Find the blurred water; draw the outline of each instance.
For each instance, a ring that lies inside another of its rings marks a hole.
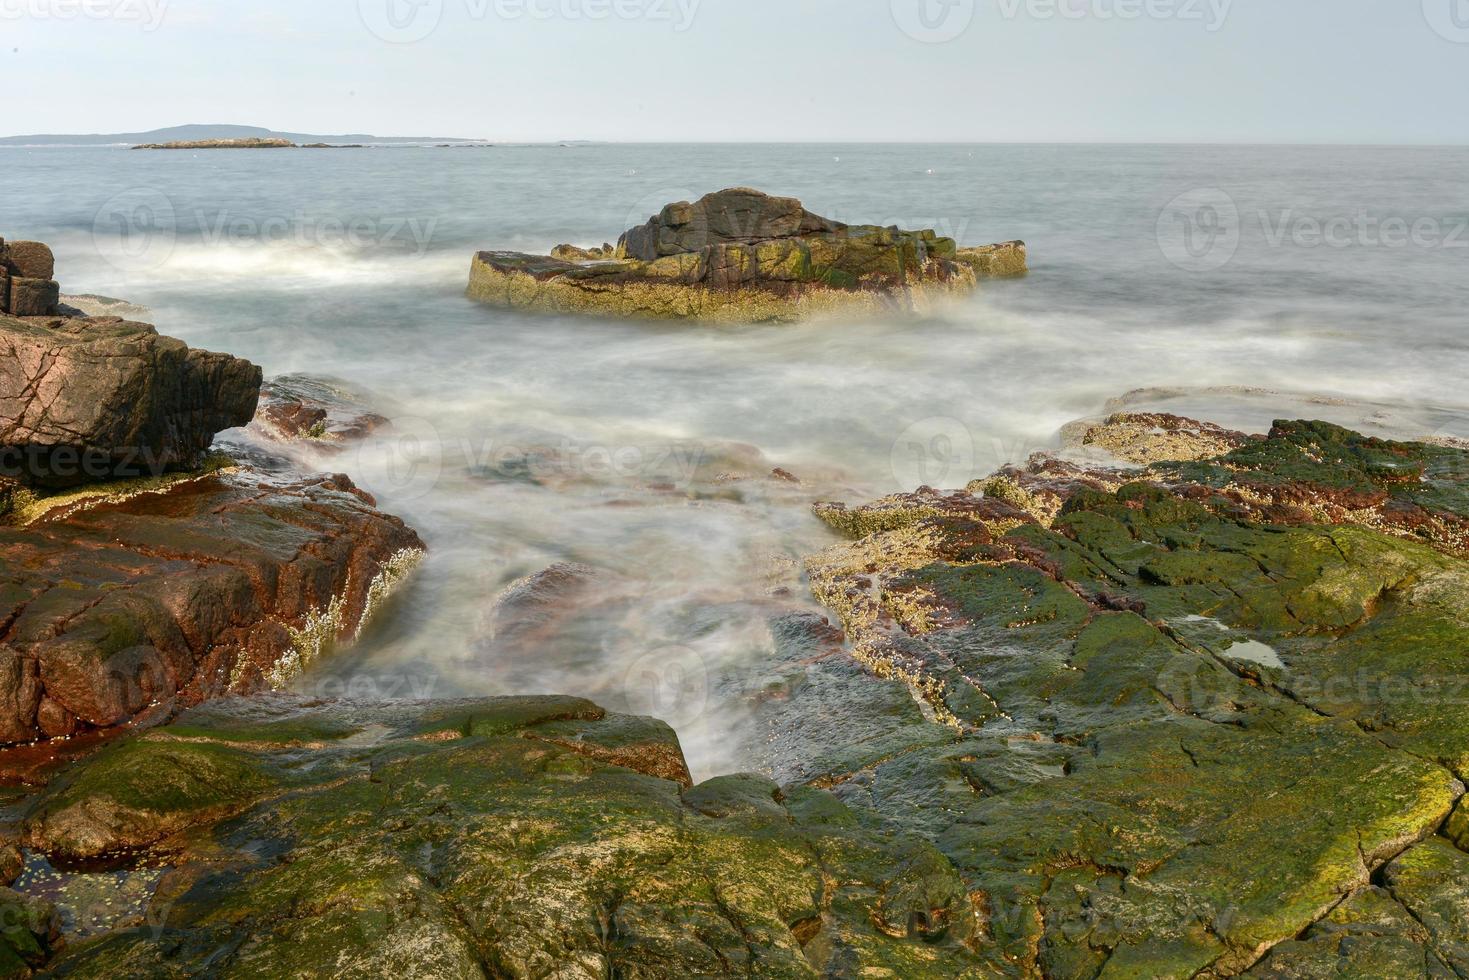
[[[302,371],[335,375],[375,391],[400,421],[393,435],[318,465],[348,472],[423,533],[433,552],[426,567],[362,644],[307,679],[324,693],[405,696],[538,690],[581,694],[674,720],[701,775],[738,766],[742,695],[771,646],[764,624],[773,611],[806,604],[794,563],[832,539],[808,514],[812,499],[857,499],[925,482],[953,486],[1056,443],[1058,427],[1133,389],[1160,389],[1137,399],[1259,430],[1276,414],[1314,414],[1399,435],[1468,434],[1463,383],[1469,363],[1469,149],[1060,146],[627,146],[163,153],[106,148],[0,149],[0,235],[52,242],[64,291],[113,294],[147,306],[163,332],[254,359],[270,374]],[[996,285],[932,319],[725,329],[515,316],[471,304],[462,295],[473,250],[606,242],[665,203],[734,184],[802,197],[809,208],[843,220],[934,227],[967,245],[1021,237],[1030,244],[1031,277]],[[507,583],[561,559],[606,571],[581,601],[589,613],[527,649],[492,639],[489,608]],[[760,478],[777,464],[803,478],[802,486]]]

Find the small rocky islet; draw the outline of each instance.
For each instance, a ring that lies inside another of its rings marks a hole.
[[[906,231],[893,227],[849,225],[813,214],[794,198],[776,197],[746,187],[712,193],[695,202],[670,203],[643,225],[627,230],[616,244],[587,249],[562,244],[546,256],[504,251],[480,251],[472,261],[468,296],[496,307],[536,312],[721,323],[784,322],[834,315],[929,312],[945,299],[971,292],[980,280],[1025,275],[1028,257],[1023,241],[965,248],[931,230]]]
[[[805,563],[810,591],[833,617],[773,612],[771,679],[754,706],[761,774],[694,782],[669,726],[558,696],[383,704],[325,701],[276,692],[304,662],[349,639],[425,551],[417,536],[343,476],[313,477],[274,456],[211,449],[216,429],[249,423],[268,444],[343,444],[393,424],[347,386],[316,378],[263,379],[246,361],[195,351],[118,317],[84,317],[54,301],[41,314],[0,314],[0,442],[29,462],[5,482],[0,769],[29,784],[8,806],[0,850],[0,975],[563,977],[1455,977],[1469,974],[1469,714],[1469,452],[1454,445],[1384,441],[1318,421],[1281,421],[1259,435],[1165,414],[1121,413],[1077,431],[1089,454],[1045,453],[966,486],[813,506],[834,542]],[[0,252],[11,279],[36,279],[35,247]],[[514,608],[525,644],[556,600]],[[93,898],[89,929],[75,925],[84,894]],[[68,466],[73,455],[92,461],[82,480]]]

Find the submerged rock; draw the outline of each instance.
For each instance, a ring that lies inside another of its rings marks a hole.
[[[254,414],[261,381],[260,369],[244,359],[189,348],[184,342],[159,335],[152,326],[113,318],[25,318],[0,315],[0,474],[33,486],[62,487],[125,477],[151,476],[197,466],[219,431],[248,423]]]
[[[322,704],[284,698],[217,702],[186,714],[171,726],[110,747],[46,791],[23,823],[28,844],[59,857],[123,856],[127,861],[166,860],[171,869],[158,885],[146,926],[71,946],[49,965],[57,976],[123,975],[513,977],[869,976],[948,977],[963,975],[978,933],[978,911],[949,863],[925,840],[862,827],[854,814],[824,791],[780,787],[759,776],[728,776],[695,786],[663,776],[662,759],[681,756],[672,730],[652,720],[607,713],[590,702],[571,698],[509,698],[421,705]]]
[[[338,379],[297,374],[274,377],[262,386],[260,402],[253,424],[270,436],[283,441],[308,440],[323,446],[353,442],[367,437],[389,425],[389,420],[370,406],[371,396]]]
[[[1458,818],[1469,766],[1469,717],[1462,711],[1469,619],[1469,569],[1456,531],[1469,511],[1469,458],[1461,450],[1370,439],[1321,423],[1277,423],[1268,438],[1247,438],[1184,420],[1119,419],[1091,440],[1152,461],[1147,469],[1090,469],[1043,457],[956,494],[926,490],[859,507],[819,506],[818,514],[855,539],[810,559],[813,592],[840,616],[866,677],[848,704],[870,703],[855,742],[834,731],[820,757],[811,731],[804,751],[832,768],[803,774],[883,825],[926,835],[956,867],[983,920],[977,976],[1332,976],[1449,976],[1461,971],[1469,920],[1463,889],[1469,821]],[[879,695],[904,686],[920,710],[905,717]],[[1158,440],[1173,442],[1180,462],[1158,460]]]
[[[808,212],[798,201],[738,187],[708,195],[696,202],[670,204],[646,224],[626,231],[615,248],[583,249],[563,244],[547,256],[488,251],[478,253],[472,263],[469,296],[482,302],[516,309],[650,318],[745,322],[794,320],[828,312],[927,309],[937,298],[971,290],[979,279],[1025,274],[1027,253],[1021,241],[966,249],[930,230],[905,231],[892,227],[846,225]]]

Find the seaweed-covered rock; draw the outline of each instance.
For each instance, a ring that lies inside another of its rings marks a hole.
[[[1278,423],[1267,438],[1246,439],[1197,423],[1120,420],[1130,431],[1118,446],[1138,448],[1137,436],[1175,440],[1181,463],[1157,459],[1156,444],[1141,447],[1148,469],[1094,469],[1043,457],[956,494],[924,490],[859,507],[823,505],[816,512],[854,539],[808,561],[814,594],[840,615],[869,691],[905,686],[922,714],[905,718],[884,708],[880,751],[832,734],[828,772],[806,771],[866,819],[926,836],[953,862],[985,919],[980,954],[996,976],[1090,977],[1232,975],[1321,976],[1357,944],[1391,976],[1392,963],[1455,964],[1469,911],[1451,885],[1462,821],[1454,813],[1469,769],[1469,721],[1462,698],[1469,620],[1469,571],[1455,537],[1469,473],[1462,450],[1376,441],[1319,423]],[[1372,908],[1382,882],[1391,893],[1390,916]]]
[[[930,844],[910,836],[865,829],[830,795],[749,776],[726,776],[694,787],[664,777],[647,763],[680,750],[671,731],[661,723],[607,712],[574,698],[512,698],[429,705],[346,705],[259,698],[214,703],[186,714],[173,725],[106,749],[41,796],[24,825],[28,843],[58,856],[124,855],[133,863],[166,857],[170,867],[152,899],[151,928],[130,928],[67,948],[48,968],[57,976],[310,976],[521,977],[856,976],[949,977],[976,975],[977,912],[953,868]]]
[[[5,887],[0,887],[0,976],[10,978],[31,976],[60,945],[61,934],[59,917],[53,904],[43,899],[24,895]]]
[[[0,315],[0,473],[32,486],[65,487],[119,478],[149,476],[197,466],[220,430],[248,423],[254,414],[261,382],[261,369],[247,361],[227,355],[192,349],[177,339],[160,336],[152,326],[113,318],[20,318]]]
[[[352,639],[370,613],[416,561],[424,545],[400,520],[377,512],[371,498],[344,476],[305,479],[267,477],[247,470],[229,469],[143,481],[126,481],[44,499],[25,493],[9,527],[0,527],[0,745],[66,737],[119,725],[141,714],[155,717],[218,694],[282,684],[336,641]]]
[[[810,213],[796,199],[772,197],[751,189],[737,188],[666,206],[645,225],[627,231],[613,250],[559,246],[547,257],[491,250],[478,253],[472,262],[469,295],[485,303],[519,309],[666,319],[752,322],[794,320],[828,312],[927,309],[938,297],[971,290],[979,279],[1025,274],[1027,253],[1021,241],[966,249],[930,230],[904,231],[893,227],[851,226]]]
[[[1253,441],[1250,436],[1212,424],[1163,413],[1119,413],[1110,417],[1102,424],[1087,428],[1081,439],[1081,445],[1098,447],[1127,462],[1142,465],[1163,461],[1182,461],[1214,458],[1246,445]]]

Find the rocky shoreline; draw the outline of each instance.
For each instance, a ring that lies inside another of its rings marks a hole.
[[[422,556],[424,545],[399,519],[377,512],[373,499],[344,475],[313,475],[210,449],[219,431],[255,421],[263,383],[259,367],[227,355],[194,350],[146,325],[110,316],[86,317],[54,306],[42,316],[0,315],[0,553],[5,557],[0,603],[0,771],[29,780],[43,763],[77,737],[158,723],[210,697],[284,686],[305,662],[356,636],[374,609]],[[320,438],[353,439],[368,428],[327,429],[328,409],[350,418],[350,407],[305,402],[293,401],[295,417],[320,421]],[[4,253],[12,282],[26,280],[44,246],[13,242]],[[279,385],[269,387],[260,418],[269,420],[284,404]],[[277,440],[306,435],[274,427]]]
[[[0,775],[24,784],[0,811],[0,975],[119,976],[715,977],[1425,977],[1469,976],[1469,682],[1469,452],[1459,445],[1374,439],[1326,422],[1281,420],[1261,434],[1159,412],[1125,411],[1069,430],[1074,450],[1045,453],[963,486],[812,505],[832,543],[806,560],[804,583],[831,619],[770,599],[774,655],[752,704],[761,774],[695,781],[670,726],[561,695],[372,704],[281,694],[295,672],[354,635],[426,552],[422,540],[345,476],[302,473],[291,448],[332,451],[393,425],[367,394],[325,377],[263,378],[247,361],[188,349],[143,324],[52,309],[44,316],[0,315],[0,443],[27,461],[1,489]],[[490,628],[529,659],[590,587],[598,570],[562,561],[515,583],[493,604]],[[666,211],[611,250],[557,252],[563,264],[694,262],[763,244],[707,241],[721,202],[705,200],[705,219]],[[786,201],[775,209],[807,244],[842,232]],[[268,458],[219,446],[219,430],[248,424]],[[120,450],[142,447],[149,471],[127,471]],[[43,271],[26,247],[9,275]],[[795,491],[800,481],[778,468],[766,478]],[[896,238],[876,254],[905,260]]]
[[[563,244],[544,257],[500,250],[479,252],[472,261],[468,296],[489,305],[524,311],[708,322],[788,322],[835,314],[929,312],[944,299],[971,292],[981,280],[1025,275],[1028,266],[1024,242],[964,248],[930,230],[906,231],[893,227],[851,226],[810,213],[796,199],[774,197],[743,187],[708,194],[698,201],[669,204],[647,222],[624,233],[617,244],[588,249]]]

